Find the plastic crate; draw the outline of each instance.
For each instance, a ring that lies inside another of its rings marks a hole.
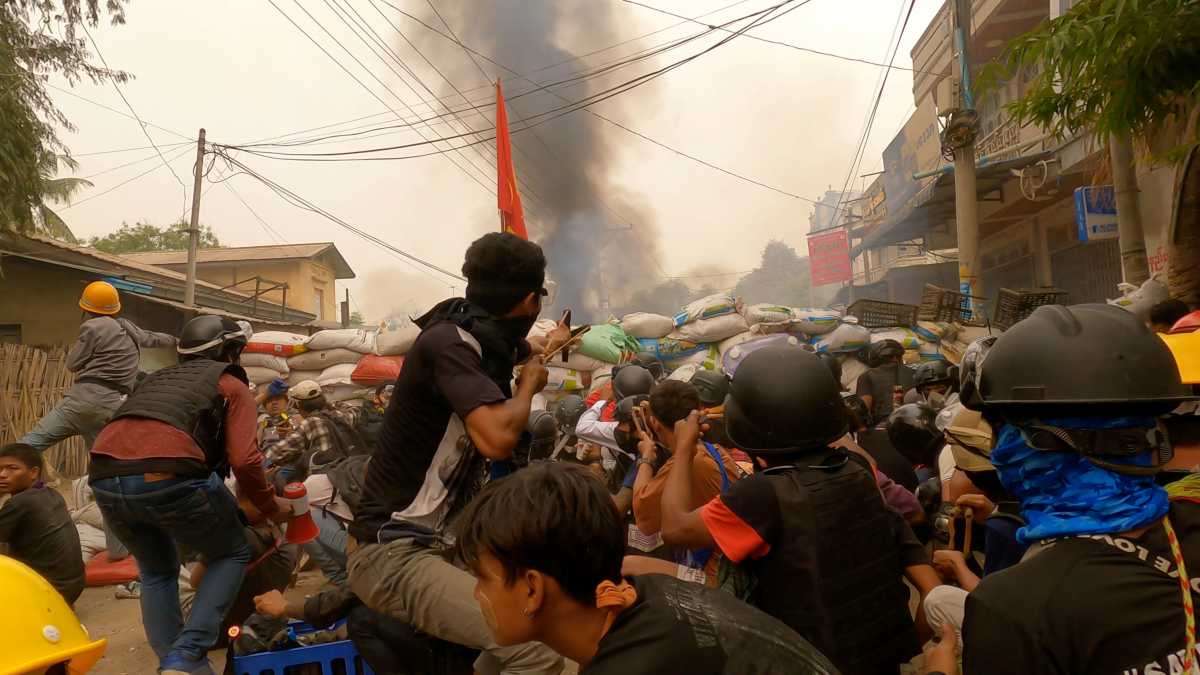
[[[906,326],[913,326],[917,323],[918,306],[867,299],[858,299],[846,309],[846,314],[857,318],[860,325],[867,328],[880,328]]]
[[[375,675],[374,671],[364,661],[351,641],[344,640],[335,642],[278,651],[265,652],[233,658],[233,671],[235,675],[292,675],[299,672],[312,672],[312,666],[320,666],[321,675]],[[292,622],[291,626],[296,634],[312,633],[319,630],[303,622]],[[310,667],[301,671],[302,666]]]
[[[965,326],[982,326],[987,325],[986,317],[983,312],[972,313],[967,298],[974,300],[977,307],[981,307],[986,298],[976,296],[969,296],[960,292],[944,288],[931,284],[926,284],[922,293],[922,299],[918,314],[919,319],[923,321],[935,321],[955,323]]]
[[[1066,291],[1058,289],[1014,290],[1002,288],[999,293],[991,325],[1001,330],[1005,330],[1020,321],[1026,318],[1037,308],[1044,305],[1059,304],[1065,303],[1069,295]]]

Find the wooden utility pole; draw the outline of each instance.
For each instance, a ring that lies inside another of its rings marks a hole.
[[[196,269],[199,241],[199,214],[203,169],[203,162],[205,147],[205,129],[199,129],[196,161],[194,167],[194,183],[193,187],[188,249],[184,298],[184,304],[191,307],[196,306],[195,297]]]
[[[1128,134],[1111,134],[1109,140],[1110,154],[1117,211],[1118,232],[1123,282],[1139,285],[1149,279],[1149,271],[1142,220],[1140,210],[1140,197],[1133,157],[1133,148]]]
[[[974,298],[980,295],[979,278],[981,263],[979,251],[979,239],[975,161],[974,128],[964,134],[967,142],[959,144],[954,150],[955,209],[959,270],[960,292],[968,296],[972,317],[983,310],[974,304]],[[959,71],[956,76],[960,82],[963,116],[967,124],[974,125],[973,100],[970,77],[971,0],[953,0],[954,35]]]

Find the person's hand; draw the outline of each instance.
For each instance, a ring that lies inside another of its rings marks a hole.
[[[676,423],[674,432],[676,448],[684,448],[689,449],[694,447],[698,444],[705,425],[701,425],[701,415],[699,411],[693,410],[685,419],[681,420]]]
[[[561,347],[569,341],[571,337],[571,328],[567,321],[565,314],[563,318],[547,335],[545,346],[543,350],[543,354],[548,354],[553,352]]]
[[[522,366],[518,383],[518,387],[529,386],[533,387],[533,391],[542,391],[546,386],[548,382],[549,371],[539,357],[532,359]]]
[[[940,632],[939,640],[934,647],[925,654],[925,673],[939,672],[948,675],[957,675],[959,671],[957,655],[957,636],[953,626],[948,622],[943,622]]]
[[[271,590],[266,593],[253,597],[256,612],[275,618],[284,618],[286,614],[286,602],[283,595],[277,590]]]
[[[293,517],[291,503],[290,501],[281,497],[275,497],[274,499],[278,508],[275,513],[268,517],[272,522],[283,525],[287,523]]]
[[[997,507],[994,503],[984,495],[971,493],[959,496],[955,503],[960,507],[968,507],[973,510],[975,518],[981,520],[990,517]]]
[[[638,432],[639,439],[637,447],[638,451],[640,457],[651,462],[656,461],[657,457],[657,446],[653,438],[647,432]]]
[[[957,581],[958,577],[958,570],[966,565],[965,557],[961,551],[953,550],[937,550],[933,552],[932,565],[944,579]]]

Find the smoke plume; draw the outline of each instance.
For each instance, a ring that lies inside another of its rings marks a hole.
[[[606,311],[628,299],[637,291],[661,282],[659,230],[638,205],[639,197],[622,193],[610,180],[615,155],[613,127],[582,109],[513,136],[514,156],[531,236],[546,249],[551,278],[557,283],[556,309],[573,308],[576,322],[604,320]],[[643,45],[632,44],[582,60],[567,61],[577,54],[602,48],[628,38],[618,32],[613,10],[619,4],[598,0],[433,0],[463,43],[542,85],[559,81],[581,69],[631,53]],[[562,106],[619,83],[646,71],[644,63],[595,79],[583,80],[553,89],[555,93],[537,91],[508,103],[511,128],[521,128],[519,119]],[[480,85],[484,77],[458,46],[424,30],[418,46],[437,63],[455,63],[445,71],[463,90]],[[476,56],[489,78],[504,78],[506,98],[535,89],[535,85]],[[653,105],[649,88],[640,88],[626,97],[616,97],[603,102],[603,114],[620,116],[621,109]],[[443,29],[440,19],[430,13],[428,24]],[[485,123],[477,115],[467,120],[477,129]],[[560,67],[538,71],[548,65],[566,61]],[[482,89],[470,95],[477,100],[485,96]],[[443,86],[442,96],[454,93],[448,86]]]

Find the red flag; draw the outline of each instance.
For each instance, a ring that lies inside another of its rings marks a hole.
[[[513,164],[511,139],[509,133],[507,116],[499,78],[496,84],[496,147],[498,178],[498,207],[501,219],[501,231],[511,233],[524,239],[528,239],[517,181]]]

